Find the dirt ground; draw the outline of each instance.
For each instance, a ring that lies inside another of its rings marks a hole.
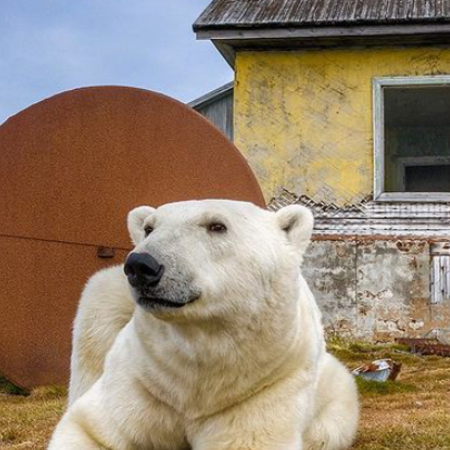
[[[402,363],[403,367],[398,380],[394,382],[382,383],[359,381],[362,406],[362,414],[360,428],[353,450],[450,450],[450,358],[416,356],[408,353],[404,347],[392,345],[371,345],[360,343],[353,343],[335,339],[329,342],[329,349],[352,369],[361,363],[384,357],[390,357]],[[0,450],[27,449],[44,450],[53,429],[65,407],[66,397],[64,389],[52,388],[41,388],[27,396],[20,395],[15,388],[0,378]]]

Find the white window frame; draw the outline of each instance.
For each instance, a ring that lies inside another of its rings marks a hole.
[[[431,294],[430,301],[431,304],[439,304],[450,299],[450,247],[449,242],[435,242],[430,245],[431,258],[430,287]]]
[[[397,174],[398,184],[400,188],[402,193],[404,193],[406,186],[405,173],[407,167],[418,166],[450,166],[450,156],[420,156],[416,157],[402,157],[397,159],[398,164],[397,169]]]
[[[374,140],[374,201],[397,202],[450,202],[450,193],[428,192],[385,192],[385,164],[384,101],[384,95],[383,90],[386,88],[446,87],[450,88],[450,75],[441,75],[437,76],[395,77],[373,78],[373,103],[374,109],[373,118]]]

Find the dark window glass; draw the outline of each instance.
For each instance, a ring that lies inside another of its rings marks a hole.
[[[450,165],[441,165],[439,166],[411,166],[405,168],[405,190],[408,192],[450,192]]]
[[[385,192],[450,192],[450,87],[412,87],[388,87],[383,89],[384,98],[385,164]]]

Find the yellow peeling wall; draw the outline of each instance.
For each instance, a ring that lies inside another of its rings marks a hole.
[[[267,200],[280,194],[283,188],[298,194],[305,194],[317,201],[333,202],[340,206],[358,202],[373,193],[372,81],[374,77],[395,76],[450,74],[450,48],[401,48],[334,50],[317,50],[286,52],[248,52],[238,53],[236,63],[235,108],[235,143],[248,159],[258,177]]]

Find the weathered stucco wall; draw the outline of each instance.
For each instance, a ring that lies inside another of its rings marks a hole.
[[[283,188],[298,194],[304,194],[316,201],[333,202],[340,206],[358,202],[372,193],[373,178],[372,115],[372,81],[374,77],[421,75],[450,74],[450,48],[427,48],[399,48],[336,50],[312,50],[285,52],[242,52],[237,54],[235,94],[235,143],[246,156],[261,183],[267,201],[279,195]]]
[[[324,316],[324,322],[328,333],[372,340],[390,340],[397,337],[422,337],[427,333],[435,329],[449,329],[450,317],[450,298],[438,304],[430,304],[430,246],[426,240],[373,240],[349,238],[341,241],[321,240],[313,241],[308,250],[303,269],[303,273],[315,295]]]

